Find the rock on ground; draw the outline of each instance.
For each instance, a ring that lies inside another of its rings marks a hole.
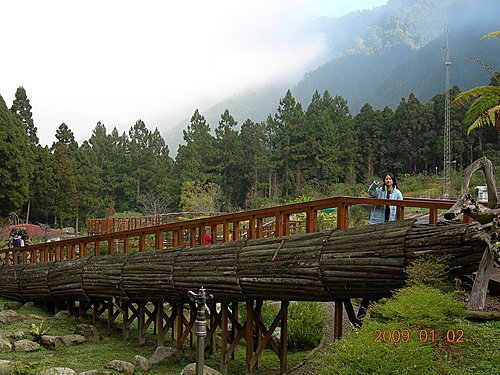
[[[181,375],[196,375],[196,363],[192,363],[188,365],[182,370]],[[205,365],[203,369],[203,374],[206,375],[220,375],[222,374],[218,371],[213,369]]]

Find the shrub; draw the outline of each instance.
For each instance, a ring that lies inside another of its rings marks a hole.
[[[407,342],[375,342],[376,335],[375,330],[403,330],[403,326],[396,323],[382,323],[366,320],[362,328],[353,330],[348,338],[335,343],[331,353],[326,354],[323,358],[326,363],[319,371],[319,375],[341,374],[345,375],[374,374],[434,374],[445,373],[438,370],[435,365],[436,353],[429,343],[423,344],[419,340],[411,339]]]
[[[317,302],[305,302],[302,301],[290,303],[288,311],[288,347],[292,350],[307,350],[315,348],[320,342],[323,336],[323,329],[326,319],[326,315],[321,304]],[[280,308],[280,303],[274,302],[267,302],[263,304],[262,315],[262,320],[265,326],[269,327],[276,316]]]
[[[41,343],[41,338],[42,336],[47,334],[49,329],[49,327],[44,327],[44,321],[41,321],[40,324],[32,323],[31,326],[30,332],[33,337],[33,341],[40,343]]]
[[[447,258],[428,257],[416,260],[411,265],[406,268],[405,272],[409,278],[407,282],[407,286],[414,286],[423,285],[438,289],[439,290],[445,292],[450,292],[454,289],[448,271],[449,266]]]
[[[320,358],[314,357],[323,364],[318,374],[322,375],[337,374],[347,375],[362,374],[409,374],[413,375],[428,374],[479,374],[484,375],[497,373],[500,365],[498,331],[500,327],[500,322],[474,323],[463,320],[464,307],[450,295],[426,286],[420,285],[401,290],[393,298],[379,302],[371,311],[373,317],[365,319],[361,328],[353,330],[348,337],[335,343],[330,352]],[[449,342],[443,328],[455,332],[462,331],[461,341]],[[429,336],[421,336],[421,332],[431,333],[431,329],[435,331],[434,340]],[[403,341],[402,332],[410,332]]]
[[[401,289],[393,298],[385,300],[375,305],[371,310],[371,315],[374,320],[384,323],[390,321],[400,323],[407,322],[411,327],[418,328],[423,328],[430,327],[441,330],[454,329],[453,324],[458,323],[465,315],[465,308],[462,302],[456,300],[454,294],[445,294],[436,289],[422,285]]]
[[[290,305],[289,310],[289,318],[288,322],[289,326],[289,340],[288,345],[290,349],[299,350],[307,350],[315,348],[320,342],[323,336],[323,329],[326,319],[326,315],[321,304],[317,302],[295,302]]]

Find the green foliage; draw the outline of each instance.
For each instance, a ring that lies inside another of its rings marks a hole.
[[[130,329],[130,340],[123,340],[121,322],[121,315],[117,318],[110,330],[107,325],[106,313],[103,318],[97,319],[95,325],[102,338],[98,343],[73,346],[60,346],[56,352],[43,347],[37,352],[20,352],[0,353],[0,358],[12,361],[13,375],[39,375],[41,371],[54,367],[70,367],[78,373],[95,369],[101,373],[105,373],[104,365],[112,360],[119,360],[130,361],[136,354],[149,358],[154,353],[157,344],[152,324],[146,333],[144,345],[138,346],[137,342],[138,338],[136,329]],[[40,316],[51,326],[50,334],[60,336],[73,333],[76,325],[85,322],[92,324],[92,318],[91,313],[78,319],[72,318],[62,321],[54,319],[53,314],[49,314],[40,306],[25,306],[18,311],[25,317],[25,321],[7,325],[0,324],[0,335],[5,336],[9,333],[26,329],[26,323],[33,319],[33,315]],[[260,368],[253,372],[257,375],[279,375],[279,362],[273,350],[266,348],[262,354]],[[190,361],[183,357],[178,363],[155,366],[147,373],[151,375],[178,374]],[[242,374],[245,370],[245,350],[241,345],[236,351],[236,359],[229,361],[229,374]],[[307,352],[289,352],[288,359],[289,366],[293,367],[306,356]],[[206,364],[217,369],[220,363],[220,352],[216,352],[206,358]],[[169,342],[169,335],[167,335],[165,345],[171,346],[176,344]],[[5,300],[0,298],[0,305],[4,304]],[[5,368],[0,366],[0,373]]]
[[[41,339],[42,336],[47,334],[49,331],[49,327],[44,327],[44,321],[42,320],[39,324],[35,323],[31,324],[30,332],[33,337],[33,341],[38,342],[40,343]]]
[[[351,206],[353,207],[349,207],[349,227],[356,227],[366,225],[367,223],[368,214],[363,207],[359,206]]]
[[[309,350],[318,346],[323,336],[323,328],[326,321],[326,315],[321,304],[317,302],[309,302],[300,301],[289,304],[288,328],[289,332],[288,341],[288,347],[293,350]],[[279,310],[280,304],[276,302],[265,302],[262,311],[262,319],[267,328],[271,325]]]
[[[465,308],[462,302],[456,300],[455,296],[451,294],[445,294],[436,289],[423,285],[419,285],[408,288],[405,288],[396,293],[394,297],[375,305],[371,310],[371,314],[374,320],[383,323],[390,321],[408,325],[413,328],[427,328],[432,327],[438,330],[444,331],[452,328],[465,316]]]
[[[321,357],[315,356],[315,360],[322,362],[319,373],[323,375],[332,374],[352,375],[357,374],[406,374],[410,375],[431,374],[478,374],[485,375],[495,373],[500,363],[498,352],[500,348],[498,337],[499,322],[473,323],[463,320],[464,310],[463,306],[449,295],[428,287],[420,286],[403,289],[394,298],[383,301],[370,310],[372,318],[365,318],[362,328],[353,330],[348,337],[334,344],[328,354]],[[463,332],[461,340],[457,342],[457,332]]]
[[[8,109],[2,97],[0,95],[0,215],[5,216],[20,209],[27,201],[29,197],[29,187],[31,174],[33,169],[33,165],[29,146],[28,137],[24,129],[21,121],[12,113]]]
[[[500,86],[496,85],[484,86],[475,87],[458,95],[453,101],[453,105],[457,106],[468,105],[468,109],[463,121],[469,125],[467,132],[470,134],[474,130],[481,127],[491,126],[495,126],[498,132],[500,128]],[[497,79],[494,71],[486,65],[476,58],[473,58],[493,77],[492,81]],[[500,31],[496,31],[485,35],[480,39],[489,38],[499,38]]]
[[[315,302],[294,302],[289,307],[289,337],[288,345],[291,350],[309,350],[315,348],[320,342],[323,336],[323,328],[326,321],[326,316],[321,303]]]
[[[47,366],[37,361],[26,361],[22,360],[20,361],[14,361],[8,364],[8,368],[10,371],[9,375],[40,375],[43,371],[48,369]]]
[[[435,257],[427,257],[416,260],[405,269],[405,272],[409,278],[406,285],[413,286],[423,285],[437,289],[443,292],[452,292],[454,287],[449,274],[449,265],[447,259]]]
[[[122,212],[116,212],[112,215],[109,217],[114,218],[138,218],[142,217],[142,214],[140,212],[134,211],[126,211]]]
[[[365,321],[363,327],[350,333],[348,338],[341,340],[335,344],[330,353],[323,356],[324,365],[320,366],[319,375],[337,374],[348,375],[371,374],[377,375],[388,374],[411,374],[415,375],[428,374],[444,374],[436,364],[437,353],[433,349],[430,343],[422,344],[414,333],[412,339],[405,343],[383,342],[375,342],[376,335],[375,330],[401,330],[405,328],[402,324],[391,322],[382,323],[371,321]]]
[[[180,202],[183,211],[192,212],[218,212],[221,198],[221,189],[219,185],[210,182],[204,183],[192,181],[185,181],[182,187]]]

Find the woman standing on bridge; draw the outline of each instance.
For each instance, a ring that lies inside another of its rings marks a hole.
[[[385,174],[383,181],[373,181],[368,190],[369,195],[375,198],[382,199],[402,200],[403,198],[402,193],[397,188],[397,180],[394,174],[390,172]],[[370,214],[369,224],[377,224],[396,220],[396,206],[373,206]]]

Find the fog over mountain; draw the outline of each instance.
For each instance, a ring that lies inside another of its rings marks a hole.
[[[476,56],[495,70],[500,70],[500,45],[497,40],[480,40],[481,36],[490,31],[499,30],[500,3],[496,0],[390,0],[386,5],[367,11],[354,12],[337,19],[321,17],[315,25],[326,37],[328,44],[327,62],[324,56],[315,69],[305,73],[302,79],[297,82],[275,82],[259,89],[250,90],[231,97],[205,110],[200,107],[200,113],[205,116],[212,129],[216,127],[222,113],[227,109],[240,124],[248,118],[254,121],[262,121],[275,112],[287,89],[291,89],[294,96],[306,108],[314,92],[328,90],[332,95],[339,95],[346,98],[353,115],[366,103],[372,104],[375,108],[396,107],[399,102],[413,92],[419,100],[426,102],[436,94],[444,91],[444,50],[447,28],[451,62],[451,82],[462,90],[489,82],[489,75],[469,57]],[[182,141],[182,130],[190,122],[188,118],[176,129],[172,129],[167,137],[169,144],[174,144]],[[171,151],[176,152],[177,146],[171,146]]]

